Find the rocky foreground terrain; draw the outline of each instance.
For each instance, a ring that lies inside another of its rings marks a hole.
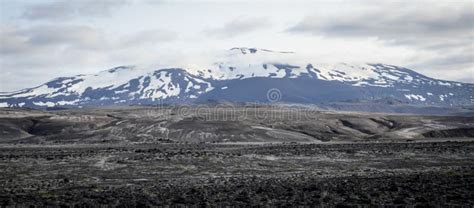
[[[362,205],[443,206],[473,206],[474,200],[474,118],[459,116],[433,116],[376,114],[320,111],[311,108],[266,106],[212,107],[169,106],[165,107],[141,107],[44,111],[20,109],[0,109],[0,206],[98,206],[102,205],[125,206],[193,205],[198,206],[306,206],[353,206]]]
[[[402,114],[367,113],[324,111],[309,107],[264,105],[250,105],[240,106],[220,104],[212,106],[189,106],[185,105],[177,106],[115,108],[90,109],[76,109],[49,111],[5,108],[0,110],[0,143],[7,144],[105,144],[159,143],[240,142],[318,142],[392,141],[415,140],[435,138],[474,137],[474,116],[470,115],[444,116],[426,116]]]

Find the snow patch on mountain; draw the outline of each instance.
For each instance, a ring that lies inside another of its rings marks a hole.
[[[428,104],[465,104],[474,98],[474,89],[473,85],[434,79],[425,76],[408,69],[391,65],[374,63],[358,63],[354,64],[342,63],[318,63],[292,52],[285,52],[254,48],[232,48],[212,62],[195,65],[182,64],[188,68],[125,66],[117,67],[94,74],[79,75],[70,77],[59,77],[39,86],[9,93],[0,93],[0,106],[7,107],[37,107],[102,105],[117,104],[152,104],[158,101],[175,102],[188,102],[197,99],[201,96],[213,91],[225,90],[236,93],[235,87],[227,84],[253,78],[313,80],[316,84],[322,81],[339,83],[341,87],[353,89],[365,99],[379,99],[385,97],[394,97],[408,102]],[[330,89],[326,89],[328,97],[333,99],[339,95],[332,95]],[[309,87],[301,90],[310,92],[316,90],[322,90]],[[278,86],[284,88],[288,86]]]
[[[424,101],[427,99],[421,95],[410,94],[406,94],[405,97],[408,99],[413,100],[411,99],[415,100]]]

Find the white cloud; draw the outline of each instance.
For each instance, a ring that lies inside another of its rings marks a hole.
[[[272,25],[271,21],[268,18],[262,17],[251,18],[247,17],[240,17],[228,22],[222,26],[206,30],[205,33],[208,35],[222,37],[233,37],[254,32],[255,31],[266,29]]]
[[[89,0],[61,0],[59,1],[55,1],[48,3],[40,3],[36,4],[28,5],[22,15],[23,18],[33,21],[44,20],[48,20],[61,21],[68,20],[76,18],[93,17],[104,17],[109,16],[112,11],[117,8],[125,5],[129,2],[126,0],[103,0],[99,1]]]

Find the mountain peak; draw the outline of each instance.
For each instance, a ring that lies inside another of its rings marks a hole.
[[[262,52],[277,53],[286,54],[290,53],[294,53],[295,52],[287,51],[277,51],[266,49],[253,48],[245,47],[234,47],[229,50],[234,51],[238,51],[242,54],[254,54],[258,52]]]
[[[255,48],[239,47],[235,47],[230,49],[232,51],[239,51],[243,54],[250,54],[255,53],[259,50]]]
[[[120,71],[129,70],[134,68],[134,66],[117,66],[119,67],[115,67],[111,69],[105,70],[110,73],[114,73]]]
[[[98,73],[56,78],[40,86],[9,93],[0,93],[0,107],[26,107],[39,108],[59,106],[70,107],[110,105],[138,105],[142,104],[198,102],[207,99],[237,102],[268,102],[266,94],[269,89],[277,88],[283,95],[283,102],[294,103],[311,103],[348,100],[350,99],[373,100],[389,97],[412,104],[435,105],[458,105],[471,104],[474,99],[474,85],[433,79],[406,68],[384,64],[350,64],[346,63],[324,64],[311,62],[296,55],[280,55],[294,52],[282,52],[256,48],[238,47],[230,49],[232,53],[221,57],[210,65],[193,67],[166,67],[119,66]]]

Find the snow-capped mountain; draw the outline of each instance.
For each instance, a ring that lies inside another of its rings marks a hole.
[[[79,75],[71,77],[63,77],[57,78],[37,87],[22,90],[17,92],[0,94],[0,104],[4,99],[3,105],[23,107],[41,107],[95,105],[140,104],[151,104],[157,101],[170,102],[186,102],[194,99],[204,93],[208,92],[213,89],[211,81],[191,74],[182,69],[174,68],[157,70],[148,72],[142,69],[138,69],[132,66],[121,66],[95,74],[85,75]]]
[[[463,83],[433,79],[402,67],[382,64],[323,64],[310,60],[305,60],[292,52],[283,52],[252,48],[232,48],[211,63],[196,67],[156,68],[144,68],[133,66],[123,66],[93,74],[56,78],[40,86],[9,93],[0,93],[0,107],[27,107],[40,108],[60,106],[69,107],[115,105],[204,102],[211,99],[244,102],[268,102],[267,93],[269,89],[277,89],[281,94],[278,101],[288,103],[314,103],[358,99],[375,100],[385,98],[392,98],[409,103],[418,104],[451,106],[452,105],[470,105],[474,103],[474,84]]]

